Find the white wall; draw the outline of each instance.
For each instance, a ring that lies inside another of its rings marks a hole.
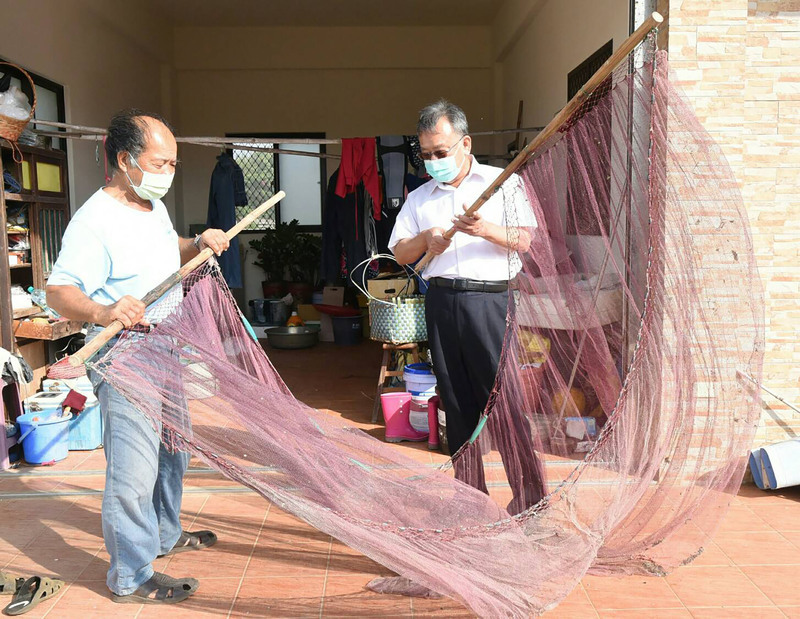
[[[160,19],[150,19],[150,14],[139,4],[108,3],[101,0],[33,0],[26,2],[15,0],[0,0],[0,56],[65,86],[67,122],[81,125],[105,127],[114,112],[126,107],[137,107],[170,115],[171,110],[165,109],[162,94],[162,67],[172,64],[172,29]],[[95,143],[70,140],[70,185],[73,211],[104,183],[102,164],[98,166],[95,161]]]
[[[507,127],[515,127],[519,99],[524,101],[523,126],[544,126],[567,102],[567,74],[609,40],[613,39],[615,49],[629,35],[629,0],[506,0],[493,24],[492,50],[500,77],[498,82],[500,109],[496,110],[497,123]],[[506,144],[512,140],[505,135],[500,144]]]
[[[474,130],[493,129],[493,83],[489,27],[430,28],[420,27],[252,28],[177,28],[175,34],[176,113],[182,134],[220,136],[230,133],[322,132],[332,138],[414,133],[418,109],[437,98],[446,97],[463,106]],[[178,232],[185,232],[189,224],[205,222],[210,178],[218,150],[182,144],[180,156],[183,162],[180,181],[183,200],[182,219],[178,213]],[[245,261],[245,275],[248,299],[254,297],[262,274],[248,264],[253,261],[250,255]],[[487,153],[492,141],[485,139],[476,146]],[[328,172],[333,173],[339,162],[329,159]],[[338,155],[339,147],[328,145],[327,151]]]

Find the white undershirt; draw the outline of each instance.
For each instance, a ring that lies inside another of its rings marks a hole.
[[[449,229],[456,214],[464,214],[464,206],[470,207],[481,194],[502,172],[501,168],[480,164],[471,156],[470,171],[457,187],[432,180],[410,193],[397,218],[389,243],[389,249],[394,252],[395,246],[402,240],[415,237],[422,232],[434,227]],[[461,278],[493,281],[510,279],[518,273],[521,267],[521,262],[516,254],[510,257],[508,249],[484,239],[456,232],[449,247],[440,255],[434,258],[425,269],[423,277]],[[513,174],[503,185],[480,209],[479,213],[486,221],[502,226],[507,226],[509,220],[520,226],[531,228],[538,226],[520,178]]]

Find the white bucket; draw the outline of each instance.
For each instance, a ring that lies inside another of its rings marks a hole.
[[[428,395],[417,395],[412,392],[411,402],[409,416],[410,425],[416,430],[420,432],[429,432],[428,409],[428,401],[431,396],[436,394]]]
[[[423,396],[427,395],[426,401],[435,394],[436,382],[436,378],[428,364],[417,363],[405,366],[403,374],[403,378],[406,386],[406,390],[415,395]]]
[[[770,489],[776,489],[800,485],[800,439],[792,439],[761,448],[761,458],[764,481]]]

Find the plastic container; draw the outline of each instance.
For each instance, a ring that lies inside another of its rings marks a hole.
[[[439,446],[441,451],[446,454],[450,454],[449,446],[446,429],[446,416],[445,411],[439,408],[437,412]]]
[[[427,396],[424,401],[435,395],[436,379],[433,373],[431,364],[426,363],[416,363],[406,365],[404,369],[403,376],[407,391],[419,396]]]
[[[758,488],[763,490],[768,489],[768,485],[765,484],[762,466],[762,449],[758,448],[751,451],[748,462],[749,462],[749,467],[755,484]]]
[[[777,489],[800,485],[800,439],[793,439],[774,444],[761,448],[761,458],[763,482],[769,489]]]
[[[300,327],[304,326],[303,320],[299,317],[297,312],[294,310],[286,323],[286,326],[291,327]]]
[[[40,464],[63,460],[68,456],[69,434],[69,425],[72,418],[71,412],[61,417],[57,412],[32,412],[21,415],[16,421],[20,429],[19,441],[22,445],[25,460],[32,464]]]
[[[85,395],[93,394],[93,387],[91,382],[87,376],[82,376],[78,378],[66,380],[60,379],[44,379],[42,382],[42,391],[47,392],[68,392],[73,389]]]
[[[69,426],[69,432],[68,449],[73,451],[82,450],[94,450],[102,445],[103,427],[99,402],[93,393],[80,392],[87,397],[84,410],[77,414],[73,414]],[[27,413],[59,414],[63,402],[69,391],[49,391],[36,394],[26,399],[24,405]]]
[[[359,344],[362,339],[362,326],[361,324],[362,318],[361,314],[356,316],[332,316],[332,324],[335,344],[345,346],[351,346]]]
[[[386,429],[385,434],[386,442],[417,441],[427,440],[428,432],[419,432],[412,427],[409,420],[411,401],[411,394],[407,392],[390,392],[381,394],[381,401]]]
[[[258,324],[267,324],[267,316],[265,306],[269,300],[261,298],[262,299],[253,299],[248,302],[251,309],[252,322]]]

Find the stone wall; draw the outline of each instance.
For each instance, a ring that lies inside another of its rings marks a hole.
[[[678,83],[688,96],[702,122],[722,146],[738,180],[751,226],[758,267],[765,294],[766,347],[763,383],[796,406],[800,406],[800,0],[671,0],[668,7],[670,61]],[[762,445],[800,435],[800,415],[762,391],[763,408],[755,445]]]

